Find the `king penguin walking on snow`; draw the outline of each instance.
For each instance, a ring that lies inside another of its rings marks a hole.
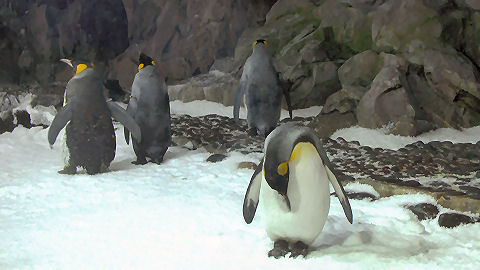
[[[105,172],[114,158],[116,145],[114,129],[111,117],[113,117],[130,130],[135,138],[141,139],[141,132],[139,127],[123,108],[111,101],[107,102],[104,95],[102,80],[101,76],[86,62],[80,62],[74,66],[70,60],[66,59],[61,60],[69,65],[75,70],[75,74],[72,79],[68,82],[65,92],[64,106],[59,110],[51,124],[48,131],[48,142],[53,145],[59,132],[66,126],[66,144],[68,155],[64,169],[58,172],[65,174],[75,174],[78,166],[85,168],[88,174],[95,174],[101,172]]]
[[[267,40],[259,39],[253,43],[253,51],[244,64],[243,71],[235,97],[233,113],[235,121],[238,122],[240,105],[243,102],[247,111],[247,121],[249,130],[249,134],[254,135],[258,134],[265,137],[275,128],[280,117],[282,93],[284,95],[288,106],[290,118],[292,118],[292,112],[288,90],[282,87],[276,71],[274,67],[272,58],[269,53],[267,47]]]
[[[352,223],[353,219],[352,211],[347,197],[341,184],[337,179],[332,170],[332,165],[323,149],[319,139],[310,128],[299,124],[290,122],[277,127],[265,140],[264,157],[256,169],[252,177],[245,196],[243,207],[243,215],[247,224],[251,223],[254,217],[260,196],[262,201],[263,217],[267,234],[274,242],[274,248],[267,254],[276,258],[284,256],[290,251],[292,257],[307,256],[309,247],[322,231],[327,218],[330,206],[330,200],[329,181],[332,185],[349,222]]]
[[[171,138],[171,123],[168,91],[164,80],[158,73],[155,68],[155,63],[151,57],[141,53],[139,59],[138,73],[136,75],[133,83],[131,97],[127,109],[127,113],[134,118],[140,127],[142,134],[142,138],[141,142],[133,138],[133,147],[137,157],[137,160],[131,163],[138,164],[147,164],[146,156],[154,162],[158,164],[163,161],[163,157],[170,144]],[[127,128],[125,128],[125,139],[129,144],[129,133]]]

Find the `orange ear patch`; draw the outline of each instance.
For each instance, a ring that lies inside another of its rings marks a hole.
[[[76,74],[78,74],[87,68],[87,65],[85,64],[78,64],[76,70]]]

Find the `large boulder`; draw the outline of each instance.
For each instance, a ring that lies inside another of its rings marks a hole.
[[[394,66],[386,66],[382,68],[373,81],[369,91],[363,96],[358,105],[357,112],[358,121],[361,126],[369,128],[377,128],[389,124],[393,134],[408,136],[416,135],[414,122],[415,112],[405,88],[402,85],[401,78],[402,72]]]
[[[442,25],[440,21],[439,14],[433,9],[426,6],[423,1],[413,0],[389,0],[372,12],[372,37],[375,49],[387,52],[395,52],[399,51],[403,52],[409,50],[410,43],[414,41],[419,42],[429,48],[434,48],[441,45]]]
[[[190,102],[196,100],[206,100],[220,103],[226,106],[232,106],[234,103],[234,98],[236,90],[238,86],[238,80],[231,75],[217,70],[212,70],[208,73],[196,76],[195,76],[185,81],[180,82],[180,84],[170,85],[168,89],[170,100],[179,100],[183,102]]]

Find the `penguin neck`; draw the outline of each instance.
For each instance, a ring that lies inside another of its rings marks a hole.
[[[329,200],[329,184],[328,179],[324,170],[322,161],[314,145],[306,142],[302,142],[297,144],[292,152],[292,159],[289,163],[289,180],[288,191],[287,193],[290,200],[291,206],[293,212],[297,211],[301,205],[316,205],[314,203],[320,195],[325,200]]]
[[[260,55],[268,54],[268,50],[266,46],[262,44],[257,44],[259,45],[254,46],[253,50],[253,54],[262,54]]]

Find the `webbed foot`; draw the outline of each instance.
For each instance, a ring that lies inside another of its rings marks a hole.
[[[77,170],[75,166],[68,165],[63,168],[63,169],[58,171],[59,175],[60,174],[75,175]]]
[[[144,165],[148,163],[145,157],[141,158],[138,158],[138,156],[136,161],[132,161],[131,163],[135,165]]]
[[[292,246],[291,253],[289,257],[291,258],[295,258],[301,255],[304,257],[305,257],[308,255],[309,251],[309,246],[304,243],[300,241],[298,241]]]
[[[268,252],[268,256],[271,257],[273,257],[277,259],[281,257],[285,257],[285,256],[289,251],[290,253],[288,241],[283,240],[278,240],[274,242],[274,248]]]

